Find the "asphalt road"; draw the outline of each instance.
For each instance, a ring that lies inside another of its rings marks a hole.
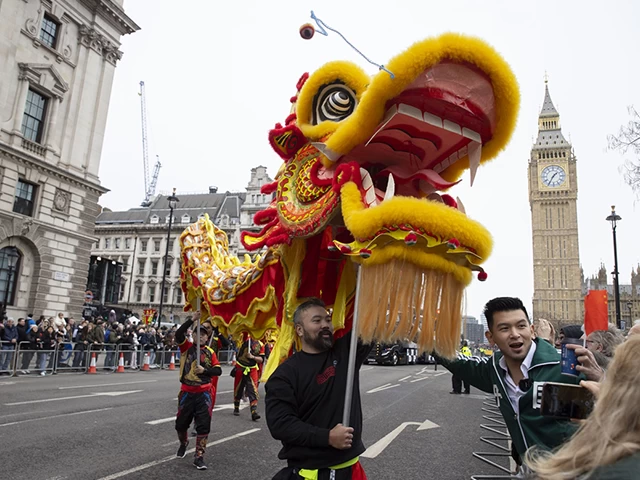
[[[183,459],[174,458],[178,444],[173,424],[179,386],[176,371],[129,372],[122,374],[59,374],[55,376],[0,377],[0,477],[4,479],[47,480],[200,478],[268,480],[285,464],[276,458],[280,445],[270,436],[264,419],[252,423],[248,408],[242,409],[240,418],[232,415],[232,379],[228,374],[230,367],[224,366],[205,459],[210,469],[198,472],[192,465],[192,453]],[[361,372],[361,387],[364,417],[363,439],[368,449],[361,461],[370,480],[413,479],[469,479],[471,475],[497,473],[495,469],[472,457],[472,451],[489,450],[479,439],[482,434],[482,395],[473,389],[471,395],[450,395],[451,375],[440,366],[436,372],[433,365],[383,367],[364,365]]]

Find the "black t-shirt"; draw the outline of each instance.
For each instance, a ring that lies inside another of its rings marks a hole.
[[[333,348],[320,354],[296,353],[277,368],[265,385],[266,394],[265,399],[267,424],[273,437],[282,442],[283,447],[279,453],[279,458],[288,461],[288,466],[311,469],[327,468],[350,460],[366,451],[361,439],[362,431],[362,415],[359,385],[359,369],[372,346],[358,344],[351,412],[350,426],[354,428],[352,447],[347,450],[339,450],[329,446],[329,431],[338,424],[342,422],[348,365],[350,334],[347,335],[335,341]]]

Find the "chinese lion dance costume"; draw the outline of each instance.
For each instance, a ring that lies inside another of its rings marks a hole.
[[[460,336],[463,293],[476,271],[479,281],[488,277],[481,266],[492,250],[491,234],[466,215],[462,202],[445,193],[459,182],[463,173],[469,169],[472,185],[478,166],[496,156],[507,144],[516,124],[520,92],[510,67],[495,50],[479,39],[449,33],[417,43],[390,61],[384,70],[371,77],[353,63],[334,61],[299,79],[290,115],[269,132],[269,142],[283,161],[274,182],[261,187],[264,194],[273,194],[271,204],[253,217],[261,232],[243,232],[241,239],[248,251],[263,250],[254,259],[229,256],[227,236],[206,217],[189,226],[180,237],[183,260],[182,286],[188,312],[200,304],[202,316],[234,336],[246,332],[259,339],[268,331],[278,330],[277,342],[265,370],[265,378],[291,353],[294,342],[293,312],[307,297],[321,297],[332,310],[336,336],[351,329],[356,296],[356,276],[359,280],[358,333],[364,341],[415,340],[421,351],[435,351],[444,356],[454,355]]]

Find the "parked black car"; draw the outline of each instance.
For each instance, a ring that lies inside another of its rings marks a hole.
[[[373,347],[367,359],[366,363],[375,362],[380,365],[414,365],[417,363],[418,355],[417,345],[410,342],[406,343],[384,344],[378,342]]]

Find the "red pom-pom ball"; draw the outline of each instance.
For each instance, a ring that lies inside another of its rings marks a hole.
[[[302,25],[299,32],[301,37],[306,40],[312,39],[315,33],[315,29],[314,26],[308,23],[303,25]]]
[[[483,282],[487,280],[488,276],[489,275],[485,272],[480,272],[478,275],[478,280]]]
[[[411,246],[416,244],[417,242],[417,235],[412,231],[406,235],[404,241],[406,245]]]

